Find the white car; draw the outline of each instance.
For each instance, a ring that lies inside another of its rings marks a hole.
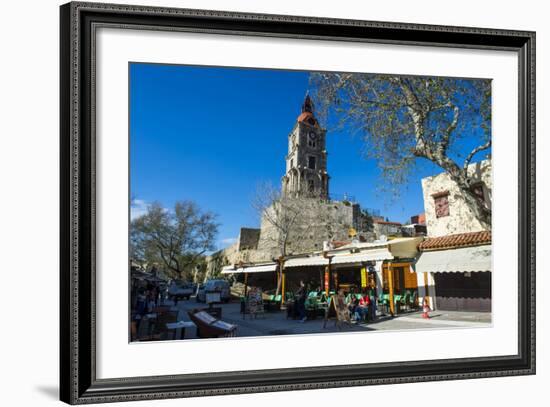
[[[193,289],[192,285],[185,282],[181,280],[172,280],[167,289],[168,298],[176,302],[183,299],[189,299],[193,293]]]
[[[227,303],[230,299],[230,286],[228,281],[224,280],[208,280],[205,284],[200,286],[196,298],[197,302],[206,302],[206,292],[220,292],[220,297],[221,301]]]

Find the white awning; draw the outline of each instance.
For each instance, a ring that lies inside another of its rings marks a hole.
[[[221,274],[230,274],[235,273],[237,272],[235,268],[232,266],[224,266],[221,271]]]
[[[284,262],[284,268],[300,267],[307,266],[321,266],[328,265],[328,259],[321,256],[313,256],[311,257],[304,257],[290,258]]]
[[[480,246],[476,246],[443,250],[421,252],[415,266],[416,272],[479,272],[492,271],[492,266],[491,245],[484,245]]]
[[[382,260],[393,259],[394,257],[390,252],[386,246],[382,248],[373,249],[362,251],[364,252],[350,254],[340,255],[335,255],[332,259],[331,263],[335,265],[340,264],[359,264],[363,262],[372,261],[378,261]]]
[[[253,265],[245,267],[234,268],[233,266],[229,266],[223,267],[221,273],[223,274],[246,273],[272,272],[276,270],[276,263],[271,263],[272,264]]]

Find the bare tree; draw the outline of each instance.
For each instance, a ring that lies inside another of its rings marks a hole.
[[[389,186],[400,185],[407,181],[418,158],[427,159],[442,168],[458,186],[462,192],[466,203],[480,223],[487,228],[491,228],[491,211],[475,192],[475,181],[468,169],[470,162],[480,152],[491,148],[490,124],[491,120],[491,80],[472,80],[436,77],[407,77],[392,75],[342,73],[314,73],[310,79],[318,109],[325,121],[336,121],[338,127],[347,129],[364,136],[366,156],[376,159]],[[478,143],[473,147],[466,148],[466,135],[471,143],[473,135],[478,136]]]
[[[278,274],[278,282],[276,294],[280,293],[284,260],[288,256],[294,253],[300,253],[312,250],[321,245],[323,240],[328,240],[345,235],[351,225],[346,223],[345,216],[329,202],[314,196],[290,196],[282,194],[279,190],[269,184],[262,184],[257,189],[252,205],[259,215],[263,224],[262,231],[262,239],[270,240],[279,263]]]
[[[194,202],[186,201],[180,201],[175,203],[174,210],[166,210],[160,203],[155,202],[148,206],[145,214],[131,221],[130,241],[132,255],[147,262],[163,264],[167,269],[175,274],[178,278],[182,278],[185,270],[191,271],[191,269],[200,263],[205,253],[214,249],[215,238],[217,234],[218,225],[215,221],[216,216],[210,212],[203,212]]]

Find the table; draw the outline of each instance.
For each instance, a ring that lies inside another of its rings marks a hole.
[[[167,323],[166,326],[168,330],[173,330],[174,332],[174,339],[177,339],[176,336],[176,331],[177,329],[181,329],[180,333],[180,337],[179,339],[184,339],[185,337],[185,328],[190,328],[195,326],[194,322],[188,321],[179,321],[177,322],[171,323]]]

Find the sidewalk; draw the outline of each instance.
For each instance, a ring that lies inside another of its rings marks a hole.
[[[397,316],[396,319],[414,322],[416,321],[428,324],[437,325],[469,327],[487,327],[491,325],[491,312],[477,312],[455,311],[436,311],[429,312],[430,319],[426,319],[422,318],[422,312],[416,312]]]
[[[263,313],[254,318],[247,314],[244,319],[240,311],[240,305],[237,301],[218,305],[222,308],[222,320],[238,326],[237,331],[237,337],[266,336],[296,334],[315,334],[341,332],[359,332],[390,331],[446,328],[479,327],[489,327],[491,323],[491,313],[467,312],[439,311],[430,312],[430,319],[424,319],[421,312],[413,312],[400,314],[393,318],[384,315],[374,322],[348,325],[344,323],[337,327],[334,320],[329,320],[323,329],[324,319],[320,317],[302,323],[297,320],[287,319],[285,311]],[[178,320],[189,321],[187,311],[196,308],[207,308],[205,303],[197,303],[193,299],[178,302],[177,307],[179,311]],[[195,328],[185,330],[185,339],[197,339]]]

